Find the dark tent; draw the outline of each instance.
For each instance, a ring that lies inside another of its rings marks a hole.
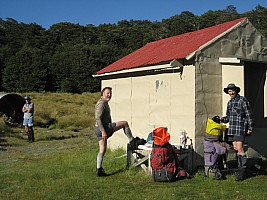
[[[6,124],[7,123],[11,125],[16,125],[21,124],[23,117],[23,115],[22,108],[24,104],[24,100],[22,96],[15,94],[0,94],[0,115],[4,116],[4,120]]]

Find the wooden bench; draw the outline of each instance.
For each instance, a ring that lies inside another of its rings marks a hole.
[[[135,167],[140,166],[147,174],[151,174],[152,172],[150,161],[150,157],[152,148],[152,144],[150,145],[140,145],[136,148],[133,149],[130,145],[127,145],[127,168]],[[193,171],[193,148],[189,147],[190,148],[182,148],[178,145],[173,145],[175,148],[175,153],[177,154],[178,160],[182,168],[186,170],[189,174]]]

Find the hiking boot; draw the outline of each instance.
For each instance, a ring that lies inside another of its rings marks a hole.
[[[142,139],[138,138],[140,137],[135,137],[135,139],[134,137],[130,143],[131,144],[141,145],[146,143],[146,140]]]
[[[129,144],[130,144],[130,145],[132,149],[133,150],[138,149],[138,145],[144,145],[146,142],[146,140],[142,139],[138,138],[140,137],[136,137],[132,139]]]
[[[236,179],[234,180],[238,181],[242,181],[246,179],[246,169],[244,168],[238,168],[236,175]]]
[[[107,172],[106,174],[104,170],[101,166],[101,168],[98,168],[96,172],[96,175],[100,177],[101,176],[107,176]]]
[[[133,150],[139,149],[138,148],[138,144],[137,144],[139,139],[141,138],[138,137],[136,137],[132,139],[129,143],[130,148]]]
[[[131,145],[137,144],[140,139],[139,137],[134,137],[130,142]]]

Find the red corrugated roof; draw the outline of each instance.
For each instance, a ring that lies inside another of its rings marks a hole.
[[[144,66],[157,64],[166,61],[170,61],[174,59],[179,59],[184,58],[194,52],[202,46],[234,26],[247,18],[242,18],[232,21],[228,22],[218,25],[196,31],[187,33],[180,35],[167,38],[146,44],[145,46],[139,49],[124,57],[104,68],[96,73],[98,75],[100,74],[112,72]]]

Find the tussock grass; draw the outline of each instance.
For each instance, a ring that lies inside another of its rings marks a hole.
[[[23,96],[30,95],[35,105],[35,125],[38,127],[45,127],[51,129],[61,129],[80,130],[86,128],[92,129],[94,125],[94,106],[98,99],[100,95],[99,93],[85,93],[81,94],[59,93],[29,93],[27,94],[20,94]]]
[[[13,129],[9,126],[5,124],[1,116],[0,119],[0,135],[3,134],[8,133],[12,133],[13,131]]]

